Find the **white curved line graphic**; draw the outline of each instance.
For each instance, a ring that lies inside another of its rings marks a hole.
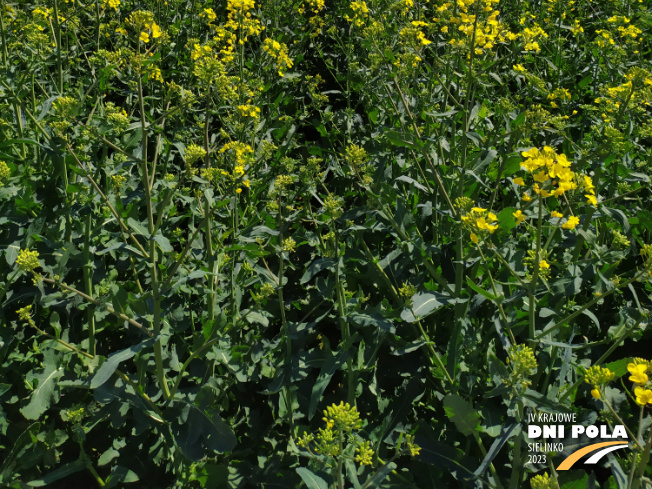
[[[625,444],[623,445],[618,445],[607,447],[602,449],[597,452],[584,462],[586,464],[595,464],[603,457],[609,453],[618,449],[629,447]]]

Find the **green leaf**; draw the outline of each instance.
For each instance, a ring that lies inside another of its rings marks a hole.
[[[60,317],[58,313],[53,311],[50,317],[50,324],[53,328],[55,331],[55,335],[56,339],[59,339],[62,328],[60,322]]]
[[[120,465],[116,465],[112,467],[110,475],[107,478],[105,487],[108,489],[117,486],[121,483],[127,483],[136,482],[140,480],[137,474],[125,467]]]
[[[329,347],[325,353],[325,359],[322,364],[320,372],[314,384],[312,389],[308,413],[308,419],[312,419],[323,394],[335,372],[350,358],[350,353],[344,348],[338,351],[336,355],[333,355]]]
[[[5,258],[9,266],[13,266],[14,263],[17,257],[20,250],[21,249],[17,246],[13,245],[10,245],[6,248],[5,253]]]
[[[103,453],[99,458],[97,464],[98,462],[98,466],[102,466],[107,464],[117,457],[119,456],[119,452],[112,447],[111,447]]]
[[[498,215],[498,224],[500,229],[508,232],[516,226],[516,220],[513,214],[515,212],[515,208],[509,207],[503,209]]]
[[[401,313],[401,318],[408,322],[414,322],[424,318],[435,312],[446,304],[457,302],[458,300],[453,299],[449,296],[436,292],[426,292],[424,293],[417,293],[412,298],[412,307],[404,309]]]
[[[127,223],[131,229],[133,229],[138,234],[139,234],[149,238],[150,234],[146,227],[141,223],[130,217],[129,219],[128,217]]]
[[[222,453],[233,450],[237,443],[236,436],[230,427],[214,412],[206,412],[191,404],[185,403],[184,407],[178,415],[179,410],[171,408],[167,410],[165,414],[170,414],[174,417],[173,426],[173,435],[176,443],[188,459],[197,462],[208,456],[213,456],[215,452]]]
[[[381,484],[392,471],[396,469],[397,465],[393,462],[389,462],[380,468],[371,478],[367,480],[363,486],[363,489],[381,487]]]
[[[445,397],[443,402],[446,414],[453,422],[458,430],[464,435],[468,436],[473,434],[480,430],[480,417],[477,411],[475,410],[470,402],[455,394],[450,394]]]
[[[159,246],[163,252],[171,252],[175,250],[172,246],[170,242],[166,237],[162,235],[160,231],[156,234],[153,239]]]
[[[520,112],[513,122],[512,125],[514,129],[519,127],[525,120],[525,112]]]
[[[320,477],[316,475],[307,468],[300,467],[295,470],[309,489],[328,489],[328,486],[325,480]]]
[[[316,260],[312,262],[304,274],[301,278],[300,283],[304,284],[310,280],[313,276],[326,269],[330,269],[336,264],[336,260],[329,258],[322,258]]]
[[[484,297],[492,301],[498,302],[499,300],[501,303],[504,298],[503,296],[498,297],[486,291],[474,283],[472,279],[467,276],[466,281],[470,288]]]
[[[632,359],[630,358],[622,358],[624,359],[617,360],[604,365],[605,368],[607,368],[615,374],[616,379],[628,373],[627,366],[628,363],[631,363]]]
[[[91,381],[90,389],[96,389],[105,383],[113,374],[118,367],[120,363],[131,358],[143,349],[154,345],[155,341],[159,338],[150,338],[140,343],[132,346],[126,349],[116,352],[109,356],[105,362],[101,366]]]
[[[586,489],[589,487],[588,474],[583,471],[567,471],[567,473],[559,473],[559,481],[562,489]],[[564,483],[563,479],[570,479],[565,482]]]
[[[508,426],[504,426],[498,438],[496,438],[479,467],[474,472],[474,476],[478,477],[482,475],[499,452],[507,440],[520,432],[520,425],[515,423]]]
[[[26,419],[34,420],[39,419],[44,412],[49,408],[56,394],[55,391],[57,380],[64,375],[63,368],[58,366],[57,358],[53,353],[47,352],[44,357],[45,370],[34,377],[38,382],[37,388],[32,392],[30,401],[28,405],[20,409],[20,411]]]
[[[43,487],[85,469],[86,465],[83,461],[77,459],[76,461],[68,463],[58,468],[39,479],[27,483],[28,486],[37,487]]]
[[[417,141],[412,141],[407,139],[404,134],[400,133],[396,131],[387,131],[385,134],[390,142],[395,146],[400,147],[410,147],[414,148],[416,146],[423,146]]]

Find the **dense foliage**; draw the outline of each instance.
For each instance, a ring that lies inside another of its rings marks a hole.
[[[461,487],[514,488],[651,488],[652,394],[649,316],[652,296],[652,62],[652,3],[648,0],[379,0],[359,1],[291,0],[36,0],[0,2],[0,484],[9,487],[307,487],[312,489]],[[528,457],[527,421],[539,413],[568,413],[585,425],[626,426],[629,445],[592,466],[579,463],[570,471],[556,471],[557,464],[582,444],[565,442],[563,452]]]

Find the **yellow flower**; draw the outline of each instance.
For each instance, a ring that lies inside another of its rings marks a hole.
[[[530,202],[532,199],[530,195],[526,193],[524,193],[522,197],[522,200],[525,202]]]
[[[551,217],[562,218],[563,216],[564,215],[556,211],[552,211],[551,213]]]
[[[162,32],[159,26],[154,22],[151,27],[152,32],[152,36],[153,38],[157,38],[161,37],[162,33]]]
[[[570,216],[567,221],[567,222],[562,225],[562,228],[571,230],[575,228],[579,223],[579,219],[575,216]]]
[[[148,33],[144,32],[141,32],[139,39],[144,42],[147,43],[150,41]]]
[[[517,211],[513,213],[513,217],[514,216],[516,220],[516,224],[519,225],[526,219],[525,213],[524,215],[521,210],[517,210]]]
[[[597,206],[597,200],[595,195],[587,194],[584,196],[587,198],[587,202],[594,206]]]
[[[524,186],[525,184],[525,183],[522,177],[518,177],[513,179],[513,183],[520,186]]]
[[[635,383],[640,384],[645,384],[648,380],[648,376],[646,375],[647,365],[630,363],[627,367],[629,372],[632,374],[629,378],[629,380]]]
[[[549,263],[545,260],[541,260],[539,264],[539,268],[542,270],[550,269],[550,267]]]
[[[643,388],[639,386],[635,388],[636,401],[639,405],[643,406],[647,404],[652,404],[652,390]]]
[[[548,179],[548,175],[545,171],[541,170],[533,176],[533,179],[537,182],[542,183],[547,181]]]
[[[477,244],[479,240],[478,241],[478,237],[475,233],[471,233],[470,237],[471,241],[475,244]]]
[[[595,388],[591,390],[591,395],[596,399],[600,399],[600,393],[598,389],[596,388]]]
[[[524,68],[522,64],[515,64],[517,65],[513,65],[513,70],[520,73],[523,73],[527,71],[525,67]]]

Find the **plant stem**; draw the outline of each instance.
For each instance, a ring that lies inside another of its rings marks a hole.
[[[631,489],[638,489],[640,485],[648,463],[650,456],[650,452],[652,448],[652,428],[648,434],[648,438],[645,446],[642,450],[641,459],[639,463],[635,474],[632,482]],[[641,411],[644,409],[641,407]]]
[[[291,438],[294,438],[293,411],[292,386],[291,380],[292,368],[292,345],[285,310],[283,290],[283,286],[285,259],[285,253],[282,249],[284,238],[283,227],[284,226],[282,213],[283,205],[280,194],[277,200],[278,206],[279,247],[282,248],[279,257],[279,267],[277,289],[277,294],[281,317],[283,334],[285,343],[285,397],[289,428]]]
[[[92,279],[91,275],[93,267],[93,263],[90,256],[90,244],[92,215],[90,211],[86,217],[84,243],[84,266],[83,271],[86,294],[90,297],[92,297]],[[95,339],[95,318],[94,309],[89,307],[86,312],[87,320],[87,324],[89,329],[88,334],[88,339],[89,343],[88,348],[89,354],[95,356],[96,352]]]
[[[150,330],[138,322],[122,313],[117,312],[113,308],[86,294],[75,288],[61,282],[58,282],[52,279],[43,277],[41,281],[51,284],[78,295],[87,301],[96,305],[105,307],[106,310],[113,315],[125,321],[139,329],[152,338],[154,335]]]
[[[158,266],[156,242],[153,238],[155,233],[155,223],[153,215],[153,207],[151,191],[152,189],[148,171],[148,158],[147,151],[148,139],[142,80],[140,76],[138,78],[138,94],[141,122],[142,159],[141,170],[147,209],[148,228],[150,236],[149,241],[150,276],[152,289],[153,309],[152,328],[155,336],[159,336],[161,329],[161,299],[158,278]],[[155,362],[157,377],[165,400],[171,399],[170,392],[168,387],[163,364],[163,355],[161,341],[158,337],[154,345]]]
[[[57,0],[54,0],[53,4],[54,16],[53,14],[54,26],[54,41],[56,45],[57,65],[58,74],[59,82],[59,92],[62,96],[64,92],[63,81],[63,71],[61,55],[61,34],[59,21],[58,8],[58,4]]]
[[[538,217],[536,241],[536,250],[532,280],[528,289],[528,312],[529,338],[531,341],[536,340],[535,336],[536,314],[536,296],[535,298],[537,284],[539,275],[539,270],[541,259],[540,255],[541,251],[542,220],[543,218],[543,197],[539,193],[538,206]]]

